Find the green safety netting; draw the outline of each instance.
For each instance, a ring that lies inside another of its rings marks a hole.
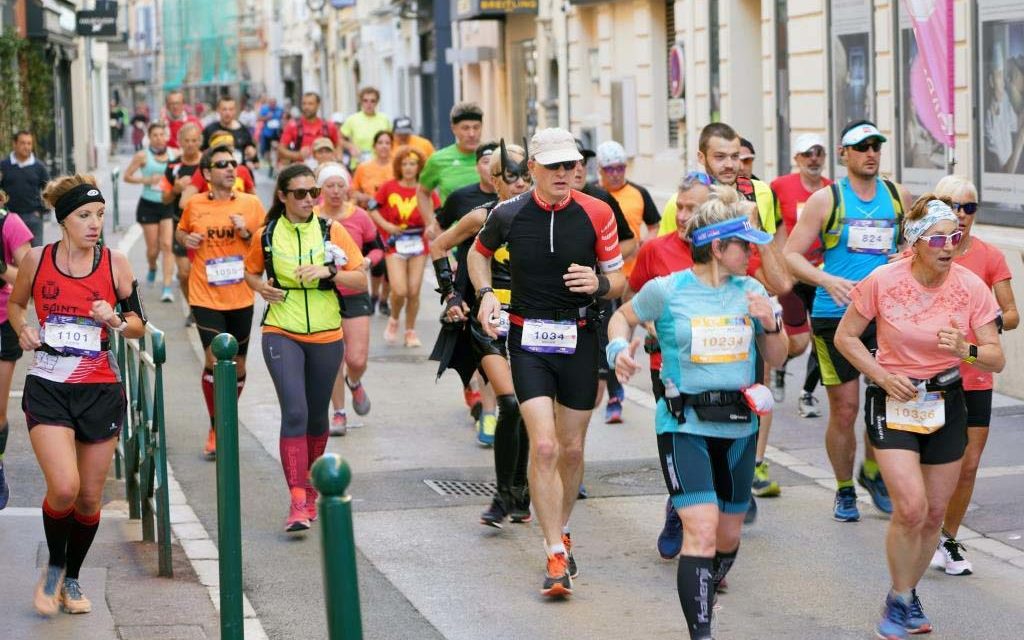
[[[238,79],[239,23],[239,10],[236,2],[201,0],[175,0],[162,3],[162,22],[165,81],[164,87],[168,89],[186,86],[219,85],[235,83]]]

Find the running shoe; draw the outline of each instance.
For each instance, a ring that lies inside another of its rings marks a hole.
[[[953,538],[943,535],[930,563],[932,567],[944,570],[947,575],[971,575],[973,570],[971,562],[962,555],[965,550],[962,544]]]
[[[723,594],[727,593],[729,589],[729,585],[727,581],[727,577],[723,577],[718,581],[714,585],[714,590],[716,594]]]
[[[5,468],[1,459],[0,462],[0,510],[4,509],[8,503],[10,495],[10,490],[6,478]]]
[[[916,589],[912,589],[912,597],[906,622],[906,630],[912,635],[928,633],[932,631],[932,624],[924,612],[920,599],[916,593]]]
[[[765,460],[756,465],[754,469],[754,479],[752,485],[753,494],[758,497],[775,497],[781,495],[781,488],[777,482],[769,478],[768,469],[768,464]]]
[[[215,430],[211,428],[208,433],[207,440],[204,449],[204,455],[207,460],[214,460],[216,457],[216,435]]]
[[[146,280],[147,284],[151,285],[155,283],[157,273],[156,269],[150,269],[147,273]]]
[[[607,402],[605,410],[605,424],[622,424],[622,403],[618,398],[612,397]]]
[[[504,521],[508,514],[500,498],[496,496],[492,500],[491,505],[480,515],[480,524],[496,528],[501,529]]]
[[[483,414],[477,422],[477,441],[482,445],[488,447],[493,445],[495,436],[497,421],[497,417],[492,414]]]
[[[285,531],[288,533],[294,533],[306,531],[310,529],[310,522],[305,502],[292,501],[291,503],[289,515],[286,521]]]
[[[881,619],[876,628],[876,636],[883,640],[906,640],[908,636],[907,625],[910,613],[910,606],[902,600],[890,594],[886,598]]]
[[[852,487],[845,487],[836,491],[833,518],[840,522],[856,522],[860,520],[860,515],[856,500],[856,490]]]
[[[480,392],[476,390],[466,387],[468,388],[464,388],[464,398],[467,406],[474,421],[479,420],[483,410]]]
[[[565,597],[572,594],[572,581],[568,571],[568,562],[565,554],[559,553],[548,557],[545,576],[541,593],[543,596],[552,597]]]
[[[562,542],[565,547],[568,566],[568,573],[571,578],[576,579],[579,573],[578,567],[572,552],[573,542],[569,533],[562,533]]]
[[[589,498],[589,493],[586,487],[581,483],[578,491],[577,500],[584,500]]]
[[[513,504],[509,510],[509,518],[512,523],[528,523],[532,521],[532,517],[530,509],[530,497],[528,487],[512,487]]]
[[[82,614],[91,612],[91,603],[83,594],[78,579],[70,578],[64,578],[60,596],[61,604],[64,611],[70,614]]]
[[[385,299],[381,299],[378,306],[378,311],[381,315],[386,316],[390,316],[390,307],[389,302]]]
[[[878,473],[875,479],[871,479],[866,476],[863,465],[861,465],[857,479],[858,484],[867,490],[875,506],[881,511],[887,514],[891,514],[893,510],[892,503],[882,476],[881,472]]]
[[[406,329],[404,337],[404,341],[405,347],[410,348],[417,348],[422,346],[422,342],[418,339],[415,330],[410,329]]]
[[[667,501],[665,511],[665,521],[662,530],[657,539],[657,548],[660,556],[666,560],[671,560],[677,557],[681,551],[683,538],[683,529],[681,520],[669,497]]]
[[[746,526],[752,524],[756,521],[758,513],[758,507],[754,495],[751,495],[749,505],[743,521]]]
[[[384,334],[384,339],[387,344],[395,344],[397,340],[398,325],[399,324],[397,319],[389,317]]]
[[[332,417],[329,429],[329,435],[332,437],[341,437],[347,435],[347,417],[344,411],[335,411]]]
[[[306,510],[307,516],[310,522],[316,521],[318,514],[317,500],[319,496],[318,492],[314,489],[310,487],[306,487]]]
[[[357,415],[364,416],[368,414],[371,408],[371,403],[367,393],[361,381],[352,386],[346,377],[345,382],[351,393],[354,410]]]
[[[171,287],[164,287],[162,293],[161,298],[161,302],[165,302],[169,303],[174,301],[174,298]]]
[[[780,369],[774,369],[773,374],[771,389],[773,397],[776,403],[780,403],[784,402],[785,396],[785,380],[786,372],[784,368]]]
[[[64,567],[48,565],[37,586],[34,595],[34,606],[37,612],[44,616],[53,616],[60,610],[61,590],[64,574]]]
[[[821,417],[821,411],[817,398],[810,393],[804,392],[799,399],[798,404],[798,412],[801,417],[806,418]]]

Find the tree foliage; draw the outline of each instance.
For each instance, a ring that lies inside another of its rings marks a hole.
[[[0,36],[0,156],[10,152],[10,137],[14,132],[24,129],[32,131],[37,140],[48,136],[52,133],[54,125],[53,86],[53,73],[39,45],[18,35],[14,30],[8,30]],[[41,148],[37,145],[37,153],[42,152]]]

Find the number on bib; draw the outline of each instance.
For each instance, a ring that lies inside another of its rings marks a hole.
[[[753,330],[750,319],[745,316],[702,316],[691,319],[691,361],[697,363],[722,363],[748,360]]]
[[[43,324],[43,342],[55,350],[66,354],[89,357],[96,357],[102,353],[101,332],[103,327],[91,318],[77,316],[50,314]]]
[[[401,256],[406,257],[415,257],[423,254],[423,241],[421,236],[417,234],[409,234],[405,235],[401,235],[396,238],[395,245],[396,252]]]
[[[887,397],[886,402],[886,423],[889,428],[923,434],[930,434],[945,426],[945,402],[942,392],[928,392],[909,402],[899,402]]]
[[[506,337],[509,331],[510,323],[508,310],[502,309],[499,313],[497,324],[495,326],[495,331],[499,337]]]
[[[212,286],[223,286],[240,283],[244,280],[244,264],[242,256],[236,255],[209,259],[205,264],[208,283]]]
[[[847,247],[850,252],[885,255],[892,251],[895,234],[895,224],[893,220],[849,219],[845,221],[848,227],[848,236]]]
[[[523,335],[521,344],[524,350],[537,353],[574,354],[577,341],[577,324],[571,320],[562,321],[526,319],[523,326]]]

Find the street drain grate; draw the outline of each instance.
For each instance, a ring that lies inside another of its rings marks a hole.
[[[425,479],[424,483],[437,493],[443,496],[468,497],[481,497],[490,498],[496,493],[496,486],[494,482],[479,482],[455,480],[439,480]]]

